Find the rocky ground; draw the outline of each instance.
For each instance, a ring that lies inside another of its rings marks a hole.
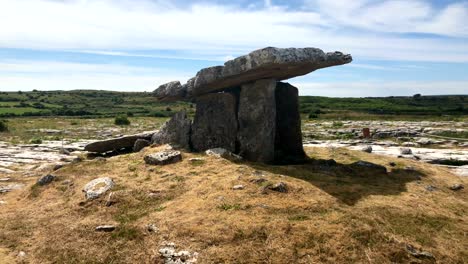
[[[359,150],[371,153],[401,158],[412,159],[447,167],[453,170],[457,175],[464,176],[468,176],[468,140],[465,135],[468,134],[468,122],[439,122],[423,121],[419,122],[401,121],[323,121],[321,122],[307,122],[303,126],[304,145],[329,148],[337,148],[342,147],[354,150]],[[364,138],[362,128],[369,128],[371,136],[370,138]]]

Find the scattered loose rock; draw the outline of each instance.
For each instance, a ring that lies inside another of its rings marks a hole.
[[[192,264],[197,262],[198,254],[199,253],[193,252],[195,253],[191,253],[188,251],[181,251],[177,252],[176,249],[176,245],[173,243],[166,243],[161,246],[163,247],[159,249],[160,258],[164,264]]]
[[[7,182],[11,180],[11,178],[7,177],[5,178],[0,178],[0,182]]]
[[[430,258],[434,259],[434,255],[429,252],[419,250],[415,249],[412,245],[406,245],[406,249],[408,253],[417,258]]]
[[[425,187],[426,190],[430,192],[436,191],[438,189],[436,187],[432,185],[429,185]]]
[[[49,174],[44,176],[39,179],[38,178],[37,184],[42,186],[46,185],[50,183],[56,179],[56,176]]]
[[[134,147],[133,145],[133,150],[134,152],[138,152],[142,150],[144,148],[150,145],[150,141],[149,140],[141,139],[137,139],[135,142]]]
[[[263,189],[263,192],[267,192],[265,191],[270,190],[282,193],[286,193],[288,192],[288,188],[287,184],[283,182],[281,182],[274,184],[270,184],[266,185]]]
[[[244,185],[236,185],[231,188],[234,190],[243,190],[244,189]]]
[[[99,197],[108,191],[114,186],[114,182],[111,178],[107,177],[102,177],[104,178],[98,178],[91,181],[84,186],[83,192],[85,192],[86,199],[91,200],[91,199],[95,199]]]
[[[412,150],[409,148],[401,148],[400,151],[401,154],[404,155],[410,155],[412,154]]]
[[[165,165],[174,163],[178,162],[182,160],[182,156],[180,151],[168,150],[170,151],[163,151],[147,155],[144,158],[146,164],[153,165]]]
[[[231,160],[239,160],[243,159],[239,156],[228,151],[228,150],[221,148],[212,148],[214,149],[209,149],[204,152],[209,156],[212,156],[220,158],[223,158]]]
[[[455,184],[449,187],[450,189],[450,190],[454,191],[458,191],[464,189],[464,186],[461,184]]]
[[[63,164],[55,164],[53,168],[53,171],[56,171],[60,169],[65,165]]]
[[[157,224],[151,223],[147,225],[146,226],[146,230],[151,233],[157,233],[159,229],[158,228],[156,225]]]
[[[372,153],[372,146],[366,146],[363,148],[362,149],[363,152]]]
[[[95,229],[95,231],[102,232],[111,232],[115,230],[116,228],[116,226],[112,225],[100,225],[102,226],[97,226]]]

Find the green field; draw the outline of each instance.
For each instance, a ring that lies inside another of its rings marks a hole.
[[[167,117],[182,109],[186,109],[192,115],[194,111],[193,104],[185,102],[169,103],[159,102],[151,93],[143,92],[121,92],[86,90],[75,90],[73,91],[43,91],[21,92],[0,92],[0,117],[41,116],[66,116],[93,117],[111,117],[122,114],[130,116],[153,117]],[[442,120],[465,120],[468,113],[468,95],[434,96],[417,96],[407,97],[357,98],[335,98],[311,96],[300,96],[300,111],[304,119],[312,119],[373,120],[377,119],[394,120],[425,120],[429,119]]]

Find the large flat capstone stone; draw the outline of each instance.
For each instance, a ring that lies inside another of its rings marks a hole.
[[[223,148],[234,153],[236,145],[237,123],[237,107],[235,94],[227,93],[214,93],[198,97],[196,100],[196,111],[193,123],[191,139],[192,146],[195,151],[203,151],[214,148]]]
[[[276,80],[272,79],[259,80],[252,84],[243,85],[240,92],[238,118],[239,127],[238,134],[238,139],[240,147],[239,155],[248,160],[253,161],[257,161],[267,163],[272,163],[274,158],[276,127],[276,102],[275,98]]]
[[[124,149],[132,149],[137,139],[141,139],[150,140],[154,132],[147,132],[149,133],[144,133],[133,135],[125,136],[117,138],[98,141],[89,144],[85,146],[84,150],[89,152],[102,153],[112,151],[116,151]]]
[[[206,68],[199,71],[195,77],[191,79],[184,85],[174,85],[175,82],[163,85],[153,92],[157,98],[161,100],[170,100],[176,98],[177,100],[186,99],[227,88],[239,86],[262,79],[268,79],[285,80],[290,78],[307,74],[318,69],[350,63],[352,60],[352,55],[335,52],[326,53],[319,49],[315,48],[280,48],[268,47],[251,52],[251,53],[226,62],[223,66],[218,66]]]

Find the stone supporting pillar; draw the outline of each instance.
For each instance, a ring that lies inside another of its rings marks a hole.
[[[237,138],[239,142],[239,155],[250,161],[257,161],[266,163],[270,163],[274,162],[276,126],[276,108],[275,91],[277,81],[274,79],[263,79],[248,84],[242,85],[239,100],[238,120],[239,128]]]
[[[204,151],[213,148],[224,148],[232,152],[235,152],[237,130],[236,99],[234,95],[229,93],[211,93],[196,98],[196,111],[192,127],[191,141],[193,149],[196,151]]]
[[[299,104],[298,89],[288,83],[278,82],[276,86],[276,127],[275,150],[275,161],[279,163],[298,163],[304,161],[305,155],[302,142],[301,121],[299,110]]]

